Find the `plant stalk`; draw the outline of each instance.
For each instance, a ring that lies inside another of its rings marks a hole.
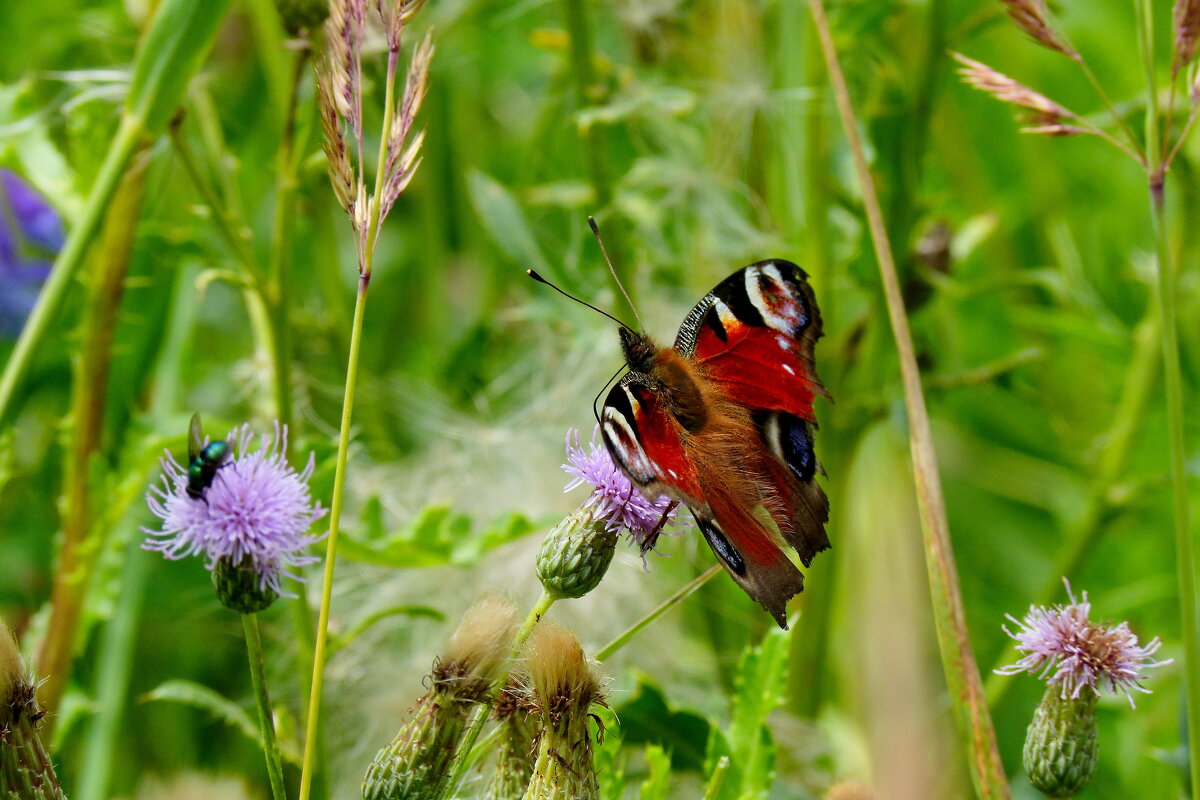
[[[1153,0],[1137,0],[1137,31],[1147,90],[1145,129],[1149,199],[1155,242],[1157,298],[1161,323],[1161,341],[1168,430],[1168,455],[1171,478],[1173,516],[1181,631],[1184,655],[1190,785],[1194,793],[1200,785],[1200,634],[1198,630],[1194,548],[1190,531],[1185,454],[1184,398],[1178,339],[1176,300],[1176,270],[1171,251],[1165,216],[1165,176],[1154,49]]]
[[[809,6],[818,32],[837,106],[852,154],[868,220],[901,369],[908,418],[910,442],[934,616],[943,665],[956,714],[969,739],[970,770],[977,791],[982,798],[1002,800],[1011,796],[996,744],[995,735],[969,637],[949,532],[933,441],[910,330],[894,262],[875,188],[866,160],[853,107],[821,0],[809,0]]]
[[[367,250],[365,274],[360,277],[353,319],[333,490],[330,511],[330,526],[327,540],[321,603],[314,646],[313,664],[299,799],[309,799],[315,764],[329,621],[337,542],[342,509],[352,413],[357,379],[366,298],[370,280],[370,250]]]
[[[73,366],[70,438],[64,481],[63,535],[55,576],[47,634],[38,655],[38,673],[47,677],[39,689],[39,697],[49,713],[44,723],[44,735],[49,742],[62,696],[68,680],[81,614],[101,545],[108,532],[97,528],[91,494],[92,466],[101,446],[106,400],[116,326],[143,198],[146,158],[138,157],[112,197],[97,248],[92,255],[93,272],[88,290],[88,303],[78,332],[81,347]]]
[[[605,661],[631,640],[646,627],[667,611],[685,599],[723,570],[719,563],[714,565],[683,586],[627,629],[598,651],[593,657],[598,661]]]
[[[241,614],[247,647],[251,677],[257,703],[258,714],[262,733],[262,743],[270,783],[274,800],[286,800],[286,793],[283,782],[281,755],[275,732],[273,713],[266,684],[266,679],[262,645],[257,615],[253,613]]]
[[[68,237],[40,294],[38,300],[26,322],[0,377],[0,424],[6,422],[12,413],[16,389],[29,369],[33,354],[39,350],[69,291],[85,259],[89,246],[98,234],[113,197],[144,132],[143,120],[126,113],[121,119],[118,129],[90,192],[82,215]]]

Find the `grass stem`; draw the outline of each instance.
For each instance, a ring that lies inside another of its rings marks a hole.
[[[370,253],[368,249],[366,272],[360,277],[352,326],[332,498],[330,510],[330,525],[327,540],[321,603],[314,646],[313,663],[299,799],[308,800],[315,768],[328,630],[338,534],[342,509],[353,405],[356,390],[366,297],[370,279]]]
[[[881,209],[858,130],[855,113],[821,0],[809,0],[809,6],[818,32],[837,106],[852,154],[879,267],[892,330],[900,362],[908,416],[910,442],[934,616],[943,665],[956,714],[969,737],[969,763],[976,790],[982,798],[1009,798],[1010,792],[997,747],[991,718],[984,699],[983,689],[970,642],[949,532],[933,441],[908,320]]]
[[[707,570],[683,586],[627,629],[598,651],[594,656],[597,661],[605,661],[614,654],[646,627],[667,611],[685,599],[723,570],[719,564],[715,564]]]

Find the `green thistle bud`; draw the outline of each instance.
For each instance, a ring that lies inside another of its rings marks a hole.
[[[579,598],[596,588],[611,564],[619,534],[619,530],[611,529],[607,520],[597,514],[594,507],[581,507],[565,518],[548,534],[537,555],[536,572],[544,588],[554,599]]]
[[[599,796],[599,787],[593,758],[590,713],[593,704],[605,704],[599,681],[591,669],[577,640],[571,632],[543,621],[534,632],[527,656],[530,687],[530,701],[536,710],[541,728],[538,738],[538,751],[533,774],[523,800],[593,800]]]
[[[471,712],[476,704],[489,701],[492,684],[496,679],[512,641],[515,612],[511,602],[487,598],[478,603],[464,616],[444,656],[436,661],[428,683],[430,690],[417,701],[410,720],[389,744],[379,751],[366,772],[363,785],[363,797],[367,800],[413,800],[440,796],[465,730]]]
[[[40,740],[38,724],[44,713],[37,701],[35,685],[26,675],[14,640],[6,625],[0,620],[0,798],[18,800],[65,800],[50,759]]]
[[[260,573],[254,567],[250,559],[246,556],[238,566],[225,558],[217,559],[212,571],[212,580],[217,596],[223,605],[242,614],[250,614],[265,610],[279,597],[278,593],[268,585],[262,585]]]
[[[529,784],[533,772],[534,760],[533,737],[536,729],[529,705],[521,695],[517,679],[511,677],[495,701],[495,714],[502,728],[497,752],[496,767],[484,800],[521,800]]]
[[[329,0],[275,0],[275,4],[284,27],[290,35],[296,36],[303,30],[314,30],[326,20],[329,14]]]
[[[1098,695],[1085,688],[1077,698],[1063,697],[1061,688],[1051,685],[1047,690],[1028,728],[1023,753],[1023,764],[1033,786],[1051,798],[1069,798],[1079,794],[1091,780],[1096,769],[1098,749],[1096,708]]]

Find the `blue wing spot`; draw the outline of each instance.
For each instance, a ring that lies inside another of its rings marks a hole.
[[[700,519],[698,521],[703,534],[713,550],[726,564],[732,572],[739,576],[744,576],[746,571],[746,565],[739,553],[720,530],[716,526],[712,520]]]
[[[786,463],[802,482],[812,479],[816,469],[816,461],[812,438],[806,422],[794,416],[780,413],[779,418],[779,438],[780,450]]]

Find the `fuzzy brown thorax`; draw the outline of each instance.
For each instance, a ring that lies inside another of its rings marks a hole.
[[[705,427],[708,420],[708,406],[701,388],[701,380],[695,371],[695,367],[672,348],[660,348],[645,334],[622,327],[620,334],[622,348],[627,364],[631,370],[646,375],[665,406],[680,424],[690,433],[695,434]]]

